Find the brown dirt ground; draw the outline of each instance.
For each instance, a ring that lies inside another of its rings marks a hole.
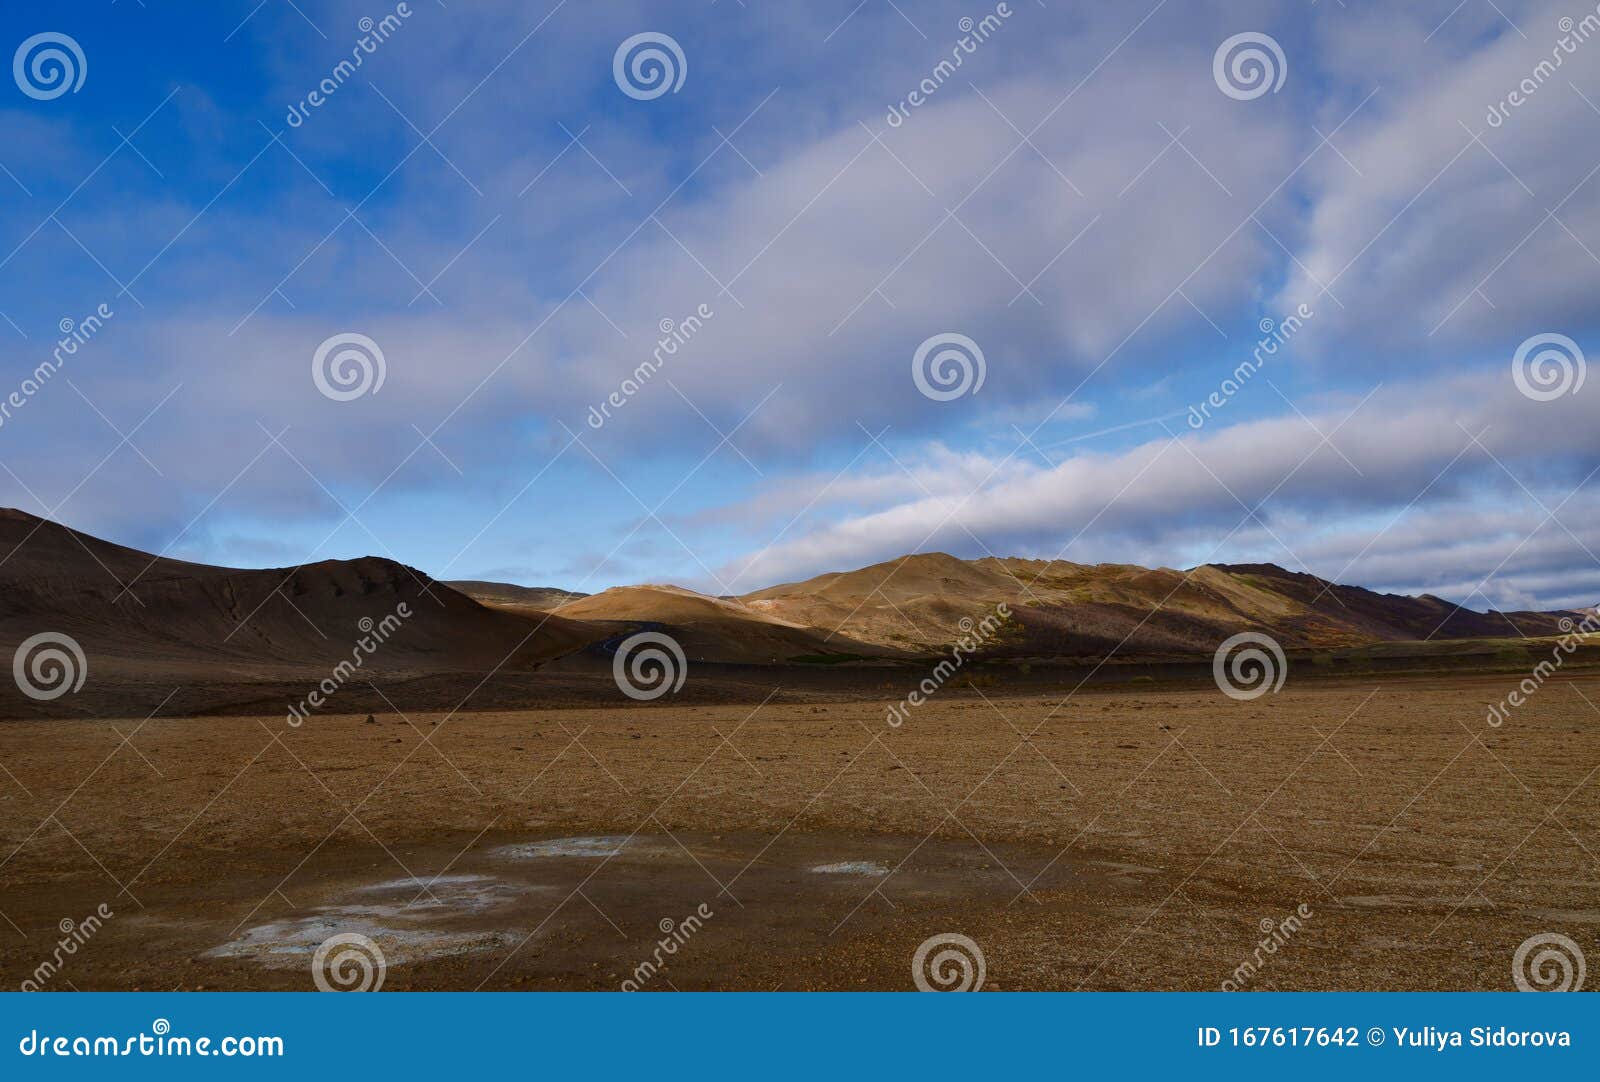
[[[653,988],[909,989],[913,951],[933,933],[961,932],[983,949],[989,989],[1215,989],[1257,950],[1262,927],[1307,906],[1312,915],[1245,983],[1275,989],[1510,989],[1513,951],[1533,933],[1562,932],[1600,959],[1600,676],[1556,677],[1500,729],[1484,725],[1484,706],[1512,689],[1511,676],[1292,680],[1280,694],[1238,704],[1201,685],[1084,689],[1055,710],[1065,692],[946,690],[891,730],[882,701],[624,706],[473,713],[318,717],[289,730],[281,716],[0,722],[0,980],[14,988],[55,952],[62,920],[81,920],[103,901],[116,915],[65,959],[45,986],[85,989],[311,988],[308,952],[273,959],[206,952],[296,920],[333,931],[404,876],[481,876],[495,891],[483,904],[454,904],[440,879],[437,906],[406,906],[403,928],[447,937],[449,950],[390,944],[385,989],[614,989],[655,952],[659,926],[707,906],[714,914],[643,983]],[[632,835],[635,844],[618,855],[508,859],[497,848],[575,835]],[[815,865],[876,861],[888,876],[814,873]]]

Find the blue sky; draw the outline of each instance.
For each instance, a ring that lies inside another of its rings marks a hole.
[[[1168,565],[1261,560],[1384,589],[1434,592],[1477,608],[1592,604],[1600,593],[1595,379],[1580,384],[1600,296],[1600,52],[1580,4],[1518,3],[1037,3],[604,4],[228,2],[185,6],[10,3],[0,21],[10,51],[41,33],[69,37],[82,55],[83,85],[56,95],[25,66],[0,98],[0,355],[7,395],[53,354],[63,321],[114,314],[0,422],[0,501],[127,544],[195,560],[259,567],[379,553],[445,578],[485,577],[586,589],[653,580],[730,593],[922,550]],[[320,345],[360,334],[381,352],[382,386],[346,398],[322,394],[312,373]],[[955,334],[982,387],[930,398],[912,377],[919,346]],[[671,41],[672,89],[617,81],[618,46],[642,33]],[[710,311],[635,389],[620,391],[672,325]],[[1223,384],[1300,305],[1310,314],[1231,392]],[[1265,87],[1218,49],[1240,33],[1269,69]],[[1216,391],[1225,403],[1195,425],[1188,410]],[[585,419],[614,392],[625,402],[597,427]]]

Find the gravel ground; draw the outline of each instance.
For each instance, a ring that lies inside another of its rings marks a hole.
[[[341,930],[366,935],[384,959],[383,988],[414,988],[911,988],[918,944],[945,932],[969,937],[983,961],[984,988],[1512,989],[1516,948],[1534,934],[1557,933],[1600,958],[1600,677],[1553,678],[1500,728],[1485,725],[1485,706],[1511,690],[1511,677],[1291,680],[1281,693],[1238,703],[1207,687],[1142,686],[1048,694],[948,688],[891,729],[884,701],[605,707],[472,713],[325,716],[288,729],[281,715],[0,723],[0,978],[55,988],[311,988],[314,946]],[[960,983],[955,954],[934,969]]]

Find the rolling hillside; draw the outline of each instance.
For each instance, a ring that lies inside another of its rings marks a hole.
[[[379,628],[385,641],[364,664],[373,672],[483,671],[503,662],[512,669],[527,668],[582,647],[594,637],[590,629],[553,616],[529,617],[493,610],[405,565],[374,557],[319,562],[293,568],[242,570],[171,560],[113,544],[18,511],[0,509],[0,649],[10,656],[22,641],[41,632],[66,634],[79,643],[97,674],[132,679],[252,679],[320,671],[350,656],[357,640]]]
[[[1561,634],[1564,613],[1474,613],[1435,597],[1382,594],[1267,565],[1210,565],[1186,570],[921,554],[732,597],[716,597],[666,585],[623,586],[591,595],[478,581],[443,583],[393,560],[370,557],[255,570],[211,566],[150,555],[15,510],[0,510],[0,651],[15,658],[22,643],[43,633],[68,636],[80,646],[95,677],[95,695],[52,701],[26,698],[14,681],[0,681],[0,715],[130,710],[183,684],[205,704],[299,698],[377,629],[382,645],[362,658],[361,675],[441,689],[431,696],[447,709],[479,691],[487,674],[516,680],[483,696],[503,703],[574,678],[608,692],[612,655],[637,630],[663,631],[677,640],[691,663],[742,667],[746,679],[755,667],[895,664],[945,651],[975,624],[991,620],[981,652],[989,656],[1097,664],[1103,658],[1198,661],[1239,631],[1267,631],[1288,650],[1365,650],[1420,641],[1515,645],[1520,638]]]
[[[961,619],[980,620],[1004,602],[1018,624],[993,645],[996,654],[1100,658],[1113,649],[1124,656],[1210,653],[1221,640],[1241,630],[1269,631],[1287,648],[1325,648],[1419,639],[1450,639],[1559,633],[1560,613],[1475,613],[1436,598],[1382,594],[1352,586],[1340,586],[1270,565],[1206,565],[1186,571],[1115,564],[1086,565],[1065,562],[990,558],[968,561],[937,552],[905,557],[845,573],[834,573],[745,595],[741,600],[757,612],[835,629],[867,643],[913,648],[937,647],[959,637]]]

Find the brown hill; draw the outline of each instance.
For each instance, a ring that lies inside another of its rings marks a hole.
[[[607,629],[618,635],[639,625],[664,630],[677,639],[690,660],[753,664],[785,663],[799,658],[818,659],[846,656],[904,657],[904,651],[882,644],[868,645],[842,635],[828,635],[828,629],[811,627],[750,607],[738,599],[713,597],[673,586],[645,585],[615,588],[565,604],[556,610],[556,615]]]
[[[596,637],[594,630],[551,615],[532,617],[493,610],[407,566],[385,559],[331,560],[292,568],[241,570],[166,559],[107,542],[16,510],[0,510],[0,657],[12,657],[23,641],[42,632],[70,636],[83,650],[91,673],[108,681],[254,681],[289,678],[321,679],[332,665],[351,658],[362,638],[383,640],[363,660],[363,671],[388,674],[451,671],[525,670],[582,647]],[[9,704],[14,681],[4,680],[0,686]]]
[[[550,612],[567,603],[590,595],[551,587],[529,587],[500,582],[479,580],[447,580],[444,584],[488,606],[526,612]]]
[[[1208,565],[1184,571],[1113,564],[1087,565],[1058,561],[988,558],[970,561],[937,552],[904,557],[850,572],[829,574],[748,594],[739,600],[753,610],[796,623],[834,628],[862,642],[914,650],[943,647],[962,635],[962,620],[981,621],[1005,603],[1014,623],[991,644],[995,654],[1099,658],[1113,651],[1123,655],[1192,655],[1212,652],[1220,641],[1243,629],[1269,631],[1287,648],[1324,648],[1409,640],[1559,634],[1562,613],[1477,613],[1429,596],[1415,598],[1338,585],[1270,565]]]
[[[1560,634],[1565,613],[1473,612],[1434,598],[1382,594],[1267,565],[1208,565],[1188,570],[998,558],[964,560],[942,553],[920,554],[733,597],[713,597],[672,586],[628,586],[586,596],[493,583],[461,582],[476,598],[400,563],[372,557],[266,570],[232,569],[169,559],[111,543],[17,511],[0,510],[0,659],[14,655],[22,642],[43,632],[69,636],[83,649],[99,695],[69,696],[53,705],[24,697],[13,681],[0,680],[0,715],[127,711],[183,682],[210,710],[217,701],[252,703],[313,687],[378,627],[382,644],[362,658],[361,673],[442,688],[436,699],[476,694],[483,673],[565,675],[605,682],[616,645],[635,630],[661,630],[677,638],[689,660],[747,667],[820,662],[889,662],[941,652],[987,618],[986,654],[1094,663],[1113,655],[1159,661],[1208,657],[1222,640],[1242,630],[1265,630],[1290,650],[1328,650],[1421,640],[1472,640]]]

